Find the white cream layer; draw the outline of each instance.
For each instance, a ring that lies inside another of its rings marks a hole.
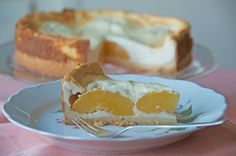
[[[145,68],[153,68],[154,65],[156,67],[154,68],[169,66],[173,64],[175,64],[176,52],[176,41],[168,37],[165,40],[162,47],[155,48],[142,44],[130,39],[124,37],[118,36],[113,36],[109,35],[111,36],[106,36],[106,40],[110,41],[115,43],[121,47],[127,52],[129,57],[129,61],[134,64],[137,64]]]

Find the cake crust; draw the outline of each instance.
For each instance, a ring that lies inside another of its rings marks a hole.
[[[78,62],[74,60],[66,61],[60,61],[45,59],[38,57],[36,57],[20,51],[21,50],[16,50],[15,54],[15,58],[18,65],[19,64],[23,67],[30,72],[40,73],[44,73],[44,75],[46,75],[50,77],[63,77],[65,73],[65,69],[66,71],[70,71],[70,70],[78,65]]]

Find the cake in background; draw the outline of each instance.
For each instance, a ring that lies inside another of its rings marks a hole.
[[[163,74],[169,75],[178,73],[187,67],[191,64],[192,56],[191,52],[192,46],[192,40],[190,36],[190,25],[185,21],[172,17],[166,17],[149,14],[142,14],[131,12],[126,12],[119,10],[65,10],[61,12],[33,13],[24,17],[18,22],[16,27],[15,42],[16,46],[15,53],[15,57],[17,64],[30,71],[52,77],[60,78],[68,71],[72,69],[79,64],[91,61],[98,61],[103,64],[107,73],[117,73],[116,69],[123,68],[125,72],[141,72],[154,74],[158,75]],[[118,68],[107,71],[109,64]]]

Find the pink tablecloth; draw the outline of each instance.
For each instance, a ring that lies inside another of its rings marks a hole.
[[[218,156],[222,155],[235,156],[236,154],[236,132],[232,129],[221,126],[206,128],[193,134],[189,137],[183,140],[167,146],[153,150],[145,152],[138,153],[122,154],[128,156],[137,156],[168,155],[207,155]],[[72,155],[70,156],[79,155],[89,155],[96,156],[105,154],[91,153],[87,153],[71,149],[67,149],[62,147],[58,147],[45,141],[39,136],[33,133],[18,127],[10,123],[5,119],[0,112],[0,156],[4,155],[12,155],[16,156],[27,155],[41,156],[48,155]],[[226,113],[226,118],[236,124],[236,72],[220,70],[210,74],[210,75],[193,80],[200,85],[214,89],[219,92],[223,94],[227,98],[228,104],[228,109]],[[4,76],[0,76],[0,110],[4,102],[8,97],[10,95],[21,88],[29,86],[29,84],[23,83]]]

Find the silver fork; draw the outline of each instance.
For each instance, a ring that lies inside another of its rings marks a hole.
[[[138,125],[125,127],[125,128],[117,132],[113,132],[108,130],[92,124],[86,121],[80,117],[77,117],[72,120],[75,125],[83,129],[87,132],[92,136],[98,137],[101,138],[113,138],[119,136],[125,132],[131,129],[136,128],[174,128],[184,128],[199,127],[203,127],[219,125],[225,122],[225,120],[220,120],[212,122],[196,123],[181,124],[171,125]]]

